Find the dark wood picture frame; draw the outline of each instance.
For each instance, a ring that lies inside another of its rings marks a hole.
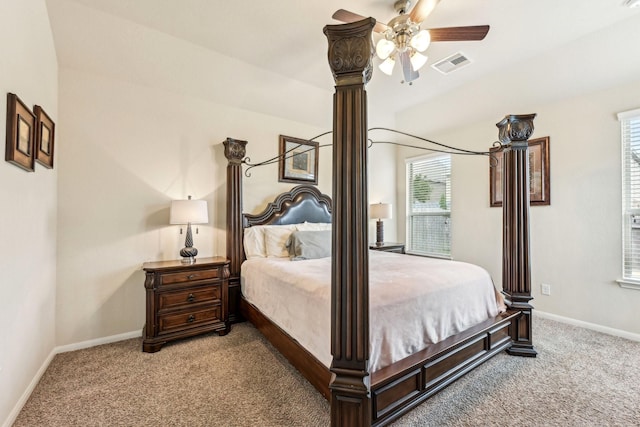
[[[319,146],[318,142],[310,141],[292,137],[281,135],[279,137],[279,182],[298,183],[308,183],[317,185],[318,179],[318,168]]]
[[[7,100],[6,142],[5,160],[27,171],[34,172],[34,167],[35,155],[34,151],[35,145],[35,116],[23,102],[14,93],[7,93]]]
[[[36,118],[35,147],[35,160],[46,168],[52,169],[54,160],[55,136],[55,124],[51,118],[50,118],[40,105],[34,105],[34,114]]]
[[[546,136],[540,138],[529,140],[529,165],[530,169],[529,173],[530,183],[530,205],[534,206],[539,205],[550,205],[550,162],[549,145],[550,137]],[[490,207],[502,207],[502,163],[503,157],[501,148],[491,148],[490,151],[492,155],[490,161]]]

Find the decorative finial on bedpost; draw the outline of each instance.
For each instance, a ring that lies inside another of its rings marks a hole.
[[[368,83],[372,75],[372,59],[374,52],[374,47],[371,36],[371,31],[377,21],[373,18],[368,18],[363,20],[347,24],[325,26],[324,31],[329,43],[328,54],[328,59],[336,84],[343,85],[362,83]]]
[[[515,142],[527,142],[534,129],[533,120],[536,116],[536,114],[530,114],[526,115],[508,115],[496,125],[499,130],[499,140],[505,145]]]
[[[534,357],[538,354],[532,344],[532,319],[530,262],[529,227],[529,169],[528,140],[534,129],[533,120],[537,114],[509,115],[495,125],[499,128],[499,138],[505,147],[503,151],[503,269],[502,275],[504,300],[510,309],[522,311],[511,330],[513,345],[507,352],[514,355]]]
[[[240,164],[244,158],[246,153],[246,147],[247,141],[233,139],[228,137],[223,143],[224,147],[224,153],[229,162],[235,164]]]

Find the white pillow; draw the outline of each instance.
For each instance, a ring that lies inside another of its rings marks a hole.
[[[290,236],[295,230],[295,226],[292,228],[285,226],[276,227],[278,226],[267,226],[264,230],[266,255],[268,257],[289,257],[289,252],[286,244]]]
[[[263,258],[268,256],[265,240],[265,231],[268,229],[279,229],[292,231],[296,230],[296,224],[290,224],[286,225],[261,225],[249,227],[244,229],[244,236],[243,241],[245,253],[247,259],[259,258]]]
[[[304,222],[304,223],[296,225],[296,229],[299,231],[316,231],[331,230],[331,223],[316,223]]]
[[[264,231],[259,226],[244,228],[244,235],[243,239],[244,247],[245,254],[247,259],[260,258],[266,257],[265,243],[264,238]]]

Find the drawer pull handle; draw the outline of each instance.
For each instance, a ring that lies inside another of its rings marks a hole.
[[[196,298],[195,297],[191,292],[188,296],[187,300],[188,302],[192,302],[195,301]]]
[[[191,323],[195,321],[195,317],[194,315],[190,315],[187,320],[188,323]]]
[[[198,274],[191,274],[186,277],[190,280],[198,276],[196,275]]]

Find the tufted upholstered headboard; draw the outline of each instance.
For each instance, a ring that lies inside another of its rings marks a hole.
[[[331,217],[332,204],[330,196],[321,193],[316,187],[308,185],[301,185],[295,187],[288,192],[283,193],[276,197],[274,201],[268,204],[264,211],[258,214],[243,214],[243,227],[245,228],[257,225],[277,225],[294,224],[306,222],[321,223],[331,223]]]

